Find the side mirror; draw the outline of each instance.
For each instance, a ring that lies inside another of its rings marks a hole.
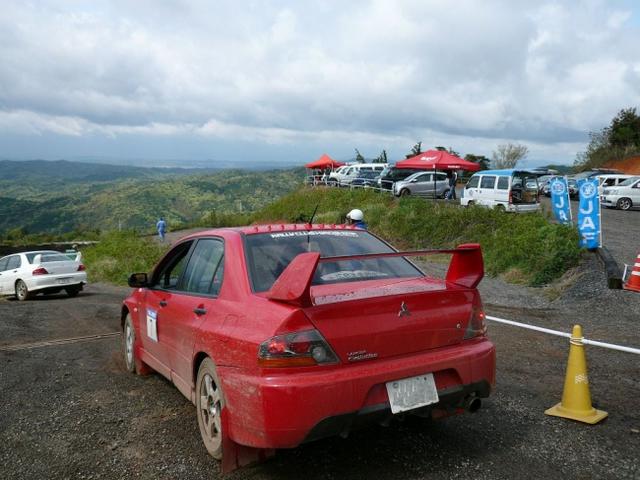
[[[148,277],[147,273],[134,273],[129,276],[128,281],[128,285],[133,288],[143,288],[148,286]]]

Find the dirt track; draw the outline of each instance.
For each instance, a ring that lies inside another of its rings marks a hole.
[[[543,415],[543,411],[560,400],[568,347],[566,340],[495,324],[490,326],[490,334],[498,349],[498,389],[479,412],[430,424],[415,422],[398,423],[386,428],[376,426],[352,434],[348,439],[333,438],[280,452],[267,463],[230,474],[230,478],[276,479],[281,478],[406,478],[640,478],[638,455],[640,444],[639,359],[633,355],[588,348],[593,400],[610,413],[610,418],[598,426],[587,426]],[[218,478],[218,462],[207,456],[200,442],[194,407],[160,376],[137,377],[123,372],[117,337],[0,353],[0,478],[193,478]],[[640,295],[627,292],[611,292],[601,289],[603,278],[572,287],[562,299],[549,303],[537,291],[506,285],[496,280],[485,280],[481,288],[488,313],[567,331],[579,316],[589,337],[638,346]],[[12,300],[0,301],[0,347],[75,336],[116,332],[120,301],[128,290],[95,284],[77,298],[69,299],[62,295],[21,303]],[[594,262],[584,268],[598,268]]]

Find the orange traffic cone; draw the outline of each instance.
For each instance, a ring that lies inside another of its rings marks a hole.
[[[639,253],[634,264],[627,281],[623,288],[629,290],[633,291],[640,292],[640,255]]]
[[[587,423],[594,424],[608,416],[607,412],[597,410],[592,406],[589,385],[587,370],[586,358],[582,341],[582,330],[580,325],[574,325],[572,335],[570,342],[570,349],[563,393],[561,402],[553,407],[544,412],[548,415],[562,417]]]

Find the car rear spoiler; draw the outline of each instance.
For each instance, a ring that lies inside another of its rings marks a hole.
[[[480,244],[463,244],[454,249],[439,249],[354,255],[325,257],[321,258],[318,252],[302,253],[295,257],[276,280],[270,290],[266,294],[266,298],[302,307],[312,306],[312,301],[310,292],[312,280],[319,263],[330,263],[351,260],[362,260],[378,258],[421,256],[439,254],[453,254],[445,279],[446,282],[468,288],[476,288],[484,276],[484,266]]]

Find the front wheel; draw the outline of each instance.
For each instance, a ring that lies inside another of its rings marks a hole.
[[[223,435],[221,417],[222,410],[225,404],[221,387],[214,363],[210,358],[206,358],[202,363],[198,371],[196,386],[196,403],[198,423],[202,439],[209,454],[219,460],[222,458],[222,441]]]
[[[467,207],[472,207],[475,203],[474,201],[470,201],[467,203]]]
[[[620,198],[617,202],[617,208],[621,210],[628,210],[632,207],[632,203],[631,199],[627,198]]]
[[[18,301],[25,301],[29,299],[32,295],[29,291],[27,286],[24,281],[20,280],[18,280],[15,285],[15,295]]]
[[[400,192],[400,196],[405,197],[410,195],[412,193],[407,189],[402,189]]]

